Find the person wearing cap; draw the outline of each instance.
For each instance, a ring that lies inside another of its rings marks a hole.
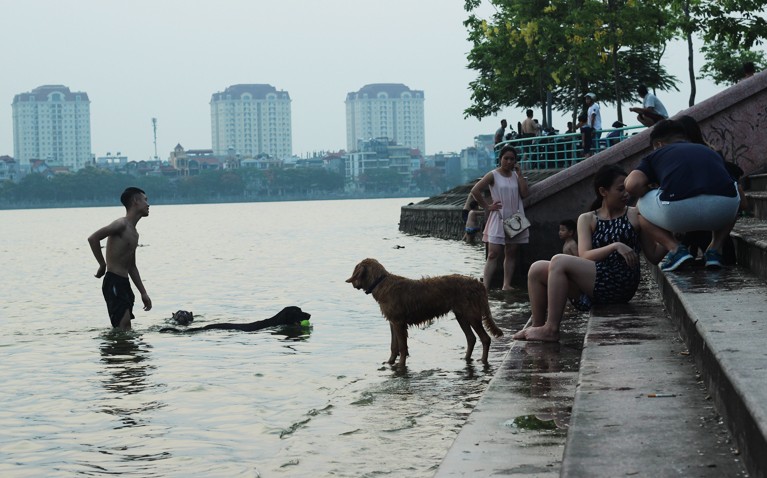
[[[637,120],[645,126],[649,127],[664,119],[668,119],[668,114],[666,108],[654,94],[650,93],[645,84],[640,84],[637,89],[637,92],[643,100],[643,105],[641,108],[637,107],[630,108],[630,111],[638,113]]]
[[[608,147],[619,142],[623,139],[623,130],[619,128],[625,127],[626,125],[619,121],[614,121],[611,126],[615,129],[609,133],[606,137],[605,142],[606,140],[606,146]]]
[[[583,154],[584,158],[588,158],[593,154],[591,150],[594,139],[598,139],[601,135],[601,128],[602,130],[600,108],[598,103],[596,103],[596,95],[593,93],[587,93],[583,98],[588,109],[586,117],[586,123],[581,128],[583,144]]]

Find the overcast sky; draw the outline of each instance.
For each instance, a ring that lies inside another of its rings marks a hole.
[[[212,94],[239,83],[264,83],[289,92],[292,102],[293,153],[303,156],[314,151],[335,151],[346,148],[345,95],[371,83],[400,83],[425,92],[426,153],[458,151],[471,145],[476,134],[492,134],[503,116],[513,125],[523,118],[524,108],[511,108],[481,121],[463,118],[463,111],[470,103],[469,83],[477,75],[466,68],[466,55],[470,48],[462,22],[466,17],[462,0],[132,0],[128,1],[104,0],[0,0],[0,24],[2,79],[0,83],[0,154],[13,155],[12,97],[46,84],[62,84],[74,91],[87,92],[91,102],[92,151],[98,156],[119,151],[133,160],[150,159],[154,154],[151,118],[158,118],[157,154],[164,160],[178,142],[186,149],[211,148],[209,101]],[[680,93],[658,93],[672,115],[686,107],[689,93],[685,48],[671,47],[664,61],[680,81]],[[721,89],[707,81],[698,81],[698,103]],[[617,117],[612,107],[603,104],[603,121],[607,126]],[[637,124],[632,115],[623,109],[629,124]],[[555,120],[555,127],[565,130],[564,122]]]

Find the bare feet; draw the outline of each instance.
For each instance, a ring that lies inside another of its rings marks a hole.
[[[553,333],[544,327],[529,327],[518,332],[511,337],[515,340],[537,341],[546,342],[559,342],[559,332]]]

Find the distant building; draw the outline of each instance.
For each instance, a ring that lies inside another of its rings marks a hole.
[[[201,171],[225,169],[228,163],[227,158],[220,158],[215,155],[213,149],[194,149],[186,150],[179,144],[178,144],[170,154],[169,159],[169,165],[174,168],[180,176],[193,176],[198,175]],[[239,166],[229,166],[235,168]]]
[[[12,105],[14,141],[14,156],[22,170],[28,171],[32,160],[43,160],[51,167],[65,167],[73,171],[80,170],[92,161],[90,123],[90,100],[85,92],[71,92],[68,87],[61,85],[45,85],[28,92],[15,95]]]
[[[359,142],[384,137],[400,145],[419,150],[420,154],[425,154],[424,113],[424,91],[410,89],[403,84],[368,84],[356,92],[348,93],[346,99],[347,151],[361,151]]]
[[[100,156],[96,157],[95,162],[96,167],[113,171],[123,171],[126,169],[128,161],[128,157],[118,152],[114,154],[107,152],[105,156]]]
[[[12,157],[5,155],[0,156],[0,181],[17,181],[19,178],[18,170],[16,161]]]
[[[230,86],[224,91],[213,94],[210,102],[211,112],[212,153],[221,157],[226,156],[232,149],[238,156],[257,158],[261,153],[281,159],[290,157],[292,153],[291,101],[288,93],[267,84],[242,84]]]
[[[345,168],[344,173],[347,192],[357,191],[361,189],[361,179],[367,172],[384,170],[396,173],[399,178],[397,182],[397,189],[401,191],[409,191],[413,186],[413,172],[420,167],[421,153],[416,149],[396,144],[392,141],[388,141],[385,137],[361,142],[358,150],[345,155]]]

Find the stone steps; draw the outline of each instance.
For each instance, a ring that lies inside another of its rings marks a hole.
[[[645,278],[642,288],[629,304],[593,307],[584,342],[578,386],[561,469],[560,477],[677,476],[719,477],[745,476],[745,467],[733,450],[730,437],[706,391],[695,364],[679,334],[675,325],[664,311],[658,290],[652,278]]]
[[[752,476],[765,476],[767,472],[767,370],[767,350],[764,346],[767,326],[767,220],[755,218],[739,218],[732,233],[739,265],[716,270],[705,270],[701,261],[671,273],[663,273],[654,265],[649,268],[658,292],[626,306],[595,308],[589,321],[570,431],[562,465],[562,476],[615,476],[634,473],[645,476],[744,476],[745,470]],[[696,390],[689,371],[682,373],[684,359],[679,353],[689,353],[710,400],[701,401],[702,390]],[[714,433],[705,430],[712,427],[711,404],[729,431],[729,437],[714,426]],[[649,400],[647,396],[653,389],[676,396]],[[694,427],[717,440],[708,444],[695,432]],[[750,200],[764,193],[749,193]],[[609,332],[609,326],[620,329]],[[694,450],[702,450],[697,458]]]
[[[716,270],[705,269],[701,261],[666,274],[654,266],[644,265],[642,286],[636,297],[627,305],[595,307],[589,316],[566,440],[558,475],[572,477],[656,476],[767,476],[767,371],[767,244],[767,219],[759,212],[767,210],[760,202],[767,193],[748,192],[752,217],[739,218],[732,233],[738,265]],[[435,476],[488,476],[500,474],[528,476],[554,476],[558,466],[528,458],[528,448],[505,427],[509,416],[520,412],[518,397],[507,385],[511,374],[546,372],[534,369],[521,370],[513,365],[522,348],[512,349]],[[529,409],[542,409],[555,400],[542,396],[538,405]],[[479,453],[490,442],[494,454]],[[652,393],[672,396],[649,397]]]

